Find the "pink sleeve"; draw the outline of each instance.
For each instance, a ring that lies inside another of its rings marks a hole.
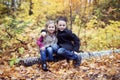
[[[37,44],[40,48],[44,46],[43,43],[43,38],[45,37],[41,36],[37,41]]]

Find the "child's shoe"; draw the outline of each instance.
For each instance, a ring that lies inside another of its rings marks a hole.
[[[44,71],[48,71],[47,66],[48,65],[44,63],[43,65],[42,63],[42,68]]]
[[[81,62],[81,59],[83,58],[79,57],[80,58],[76,57],[78,58],[73,61],[75,67],[76,67],[80,66]]]

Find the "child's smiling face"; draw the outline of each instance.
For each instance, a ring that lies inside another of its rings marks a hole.
[[[47,30],[50,34],[51,34],[55,32],[55,25],[56,24],[52,23],[48,25]]]
[[[57,27],[60,31],[64,31],[62,30],[66,29],[66,22],[62,20],[60,20],[61,21],[58,21]]]

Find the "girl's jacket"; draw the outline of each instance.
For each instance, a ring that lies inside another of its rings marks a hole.
[[[37,43],[40,48],[45,47],[52,46],[50,45],[57,44],[57,40],[58,41],[55,34],[53,35],[48,35],[48,33],[45,37],[41,36],[40,37],[37,41]]]

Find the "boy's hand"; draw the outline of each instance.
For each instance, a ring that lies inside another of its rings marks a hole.
[[[45,37],[46,36],[46,32],[41,32],[41,36]]]

